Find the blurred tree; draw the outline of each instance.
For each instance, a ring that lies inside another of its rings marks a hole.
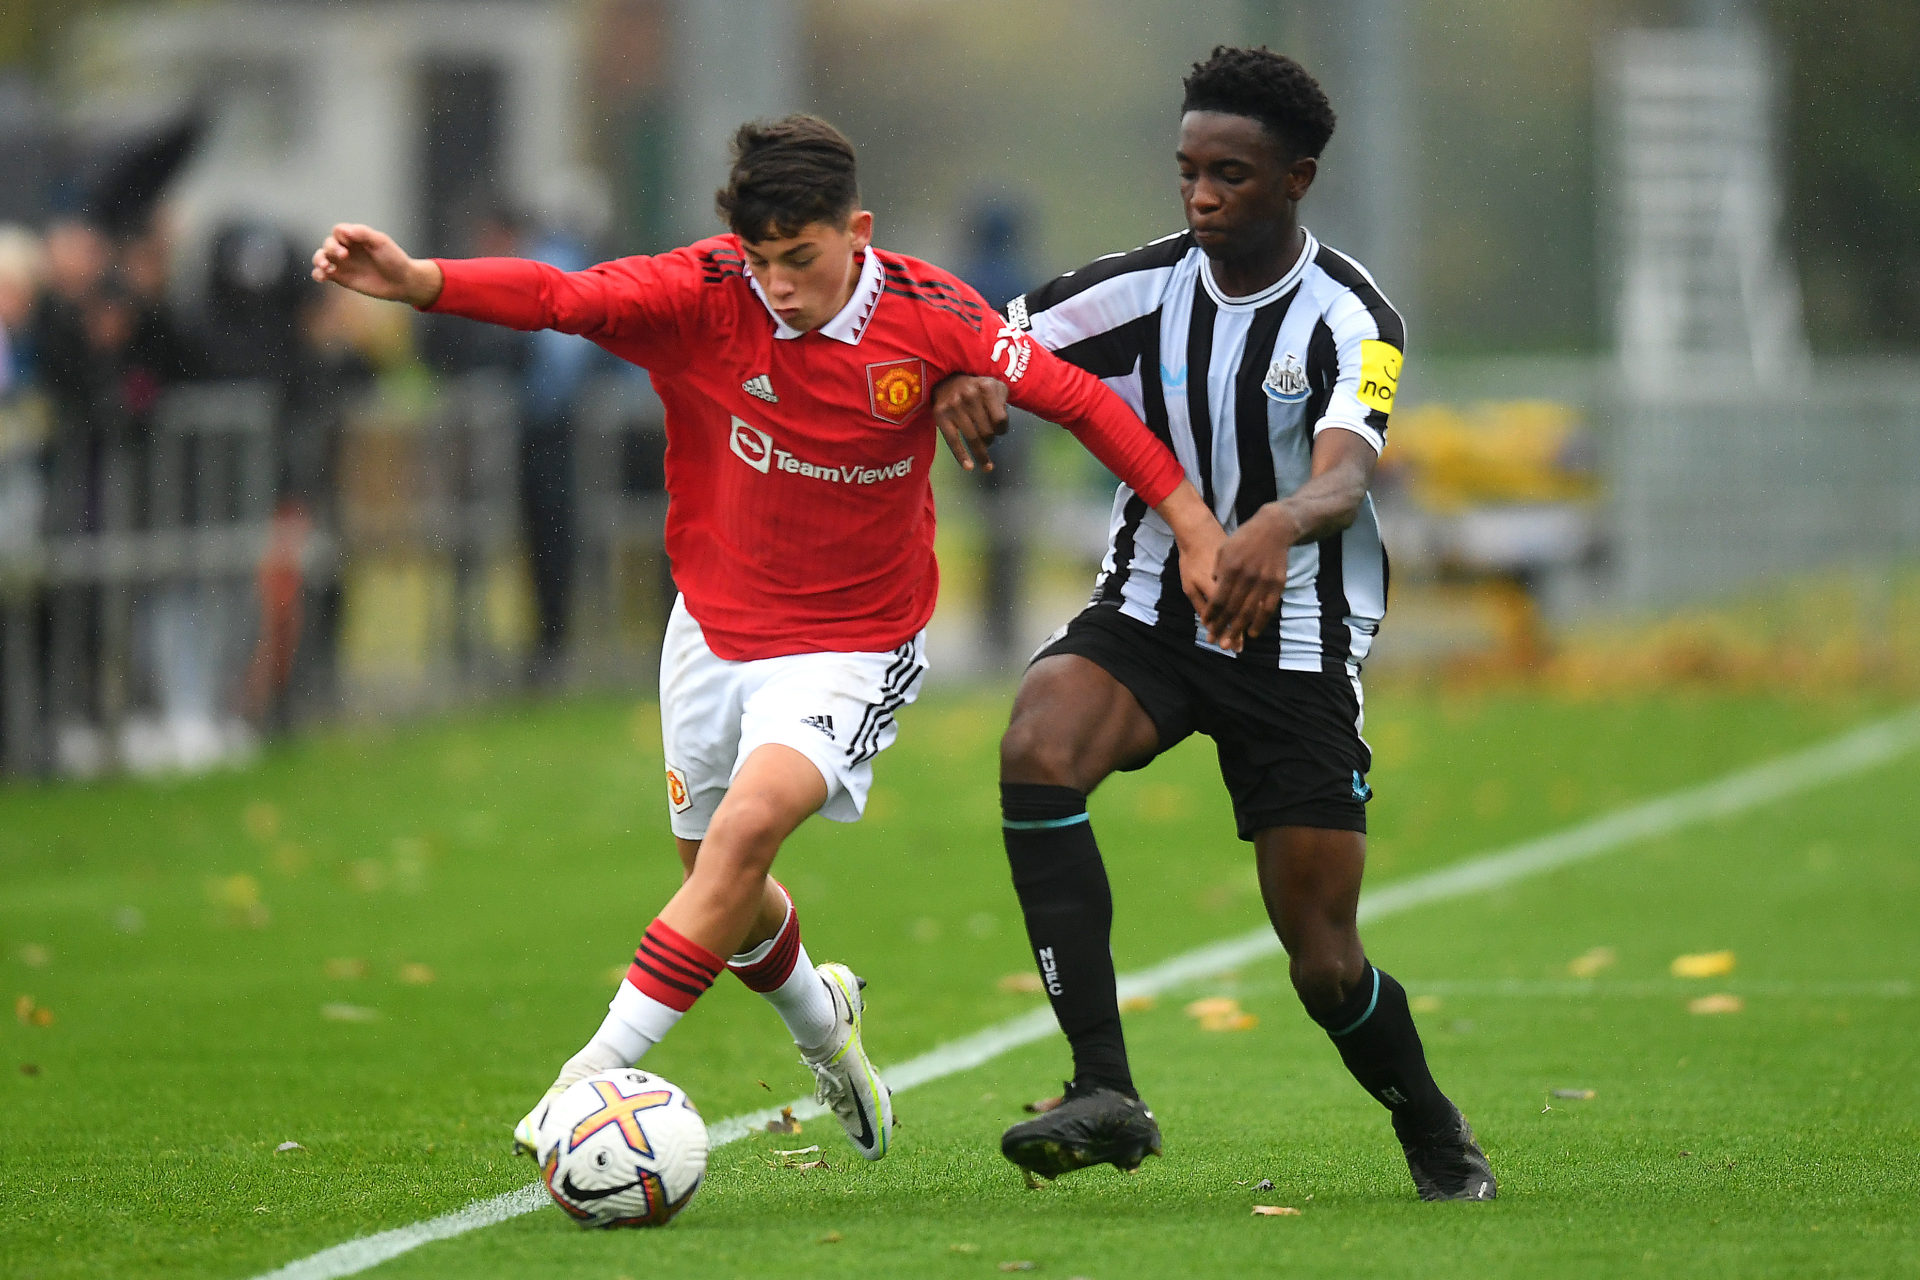
[[[1827,0],[1816,6],[1797,0],[1767,0],[1768,15],[1787,62],[1788,229],[1807,298],[1809,332],[1816,346],[1830,351],[1920,348],[1920,165],[1920,7],[1911,0]]]
[[[56,53],[59,37],[73,22],[91,13],[115,7],[127,0],[6,0],[0,6],[0,68],[24,66],[34,70],[44,70],[50,67]]]

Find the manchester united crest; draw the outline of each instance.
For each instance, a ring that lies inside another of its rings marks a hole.
[[[894,423],[902,423],[922,405],[925,393],[925,375],[924,362],[916,357],[867,365],[871,412],[875,417]]]

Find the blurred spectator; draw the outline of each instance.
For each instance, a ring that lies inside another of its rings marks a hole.
[[[525,369],[530,349],[529,335],[456,317],[424,314],[419,317],[422,359],[436,373],[447,376],[486,371],[504,372],[518,377]],[[459,256],[495,257],[516,256],[522,252],[522,220],[495,198],[478,199],[459,242],[446,251]]]
[[[601,357],[599,348],[581,338],[549,330],[533,333],[523,385],[524,408],[519,439],[519,495],[539,629],[531,674],[538,685],[561,679],[576,558],[575,415],[582,388]],[[595,261],[586,234],[552,223],[540,229],[528,246],[525,255],[568,271],[584,269]]]
[[[979,483],[986,528],[982,640],[987,658],[995,668],[1009,667],[1020,654],[1020,604],[1023,590],[1026,511],[1023,474],[1031,452],[1031,417],[1014,409],[1010,431],[992,447],[994,469],[981,474]],[[968,227],[969,253],[961,272],[995,310],[1003,312],[1010,301],[1024,292],[1031,278],[1024,248],[1024,216],[1015,205],[990,201],[975,210]]]
[[[39,238],[22,226],[0,226],[0,403],[32,381],[33,342],[28,326],[45,272],[45,251]]]

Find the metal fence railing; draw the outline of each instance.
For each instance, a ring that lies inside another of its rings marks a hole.
[[[340,712],[386,714],[501,695],[525,684],[530,642],[519,474],[522,421],[515,385],[496,374],[451,379],[426,407],[409,412],[377,397],[338,416],[321,451],[333,459],[328,493],[291,497],[283,490],[289,426],[277,389],[264,384],[188,384],[163,395],[146,430],[104,438],[54,429],[34,460],[0,458],[0,486],[22,481],[27,498],[0,504],[0,678],[0,767],[17,774],[196,765],[246,750],[257,734]],[[589,388],[572,424],[572,605],[563,682],[636,685],[650,679],[672,586],[662,551],[664,430],[659,402],[644,381],[612,377]]]

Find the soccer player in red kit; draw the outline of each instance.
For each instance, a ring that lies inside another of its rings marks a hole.
[[[871,783],[871,759],[895,737],[894,713],[915,697],[925,668],[924,629],[935,603],[932,386],[950,373],[989,375],[1007,384],[1013,403],[1064,425],[1169,522],[1178,542],[1184,589],[1228,644],[1234,624],[1207,614],[1213,555],[1224,534],[1170,451],[1104,386],[1005,324],[968,285],[932,265],[871,247],[872,214],[860,209],[852,145],[825,121],[799,116],[742,126],[718,207],[732,231],[657,257],[627,257],[575,273],[520,259],[418,260],[373,228],[339,224],[314,255],[313,278],[422,308],[532,330],[576,332],[649,371],[666,409],[667,550],[680,593],[662,647],[661,700],[670,818],[687,878],[646,931],[603,1023],[514,1132],[517,1144],[533,1150],[548,1101],[583,1076],[637,1062],[727,967],[776,1008],[854,1145],[869,1160],[886,1154],[892,1126],[891,1098],[860,1043],[864,983],[842,964],[809,962],[789,895],[768,873],[781,843],[809,815],[856,821]]]

